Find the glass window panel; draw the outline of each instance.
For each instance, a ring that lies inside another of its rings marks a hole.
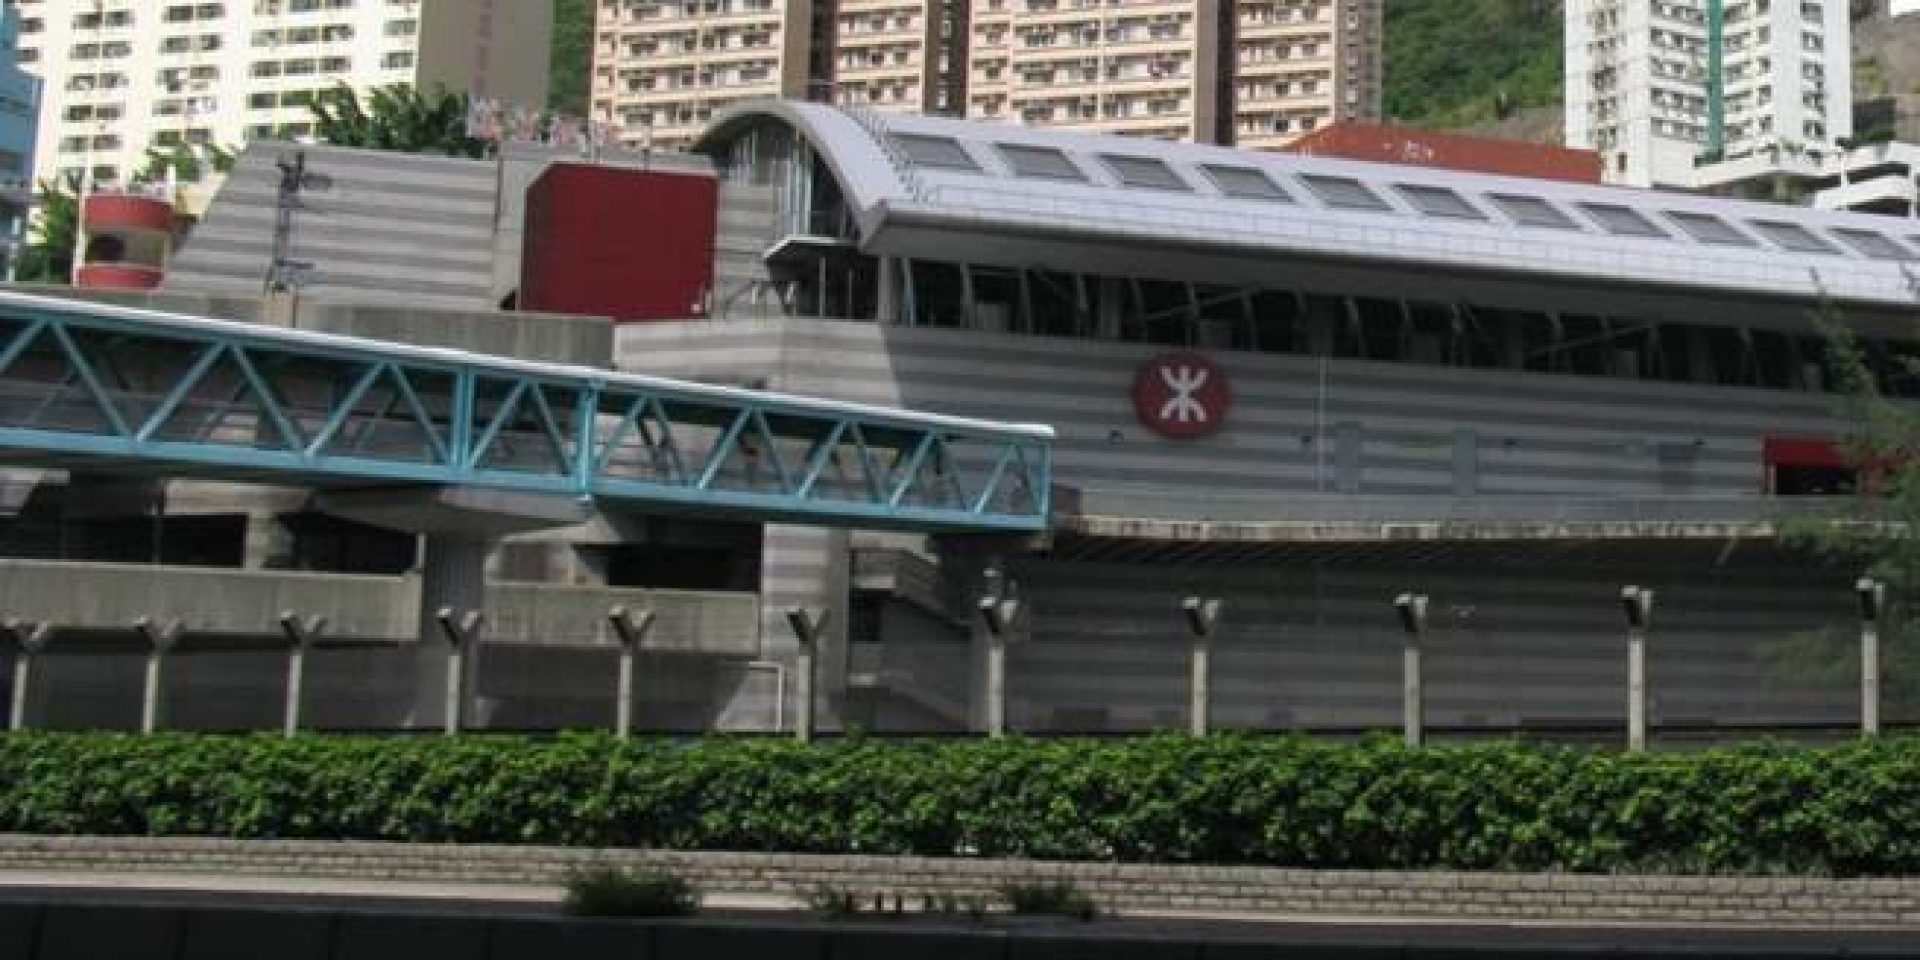
[[[1582,203],[1578,205],[1592,220],[1609,233],[1617,235],[1662,238],[1669,238],[1669,234],[1636,210],[1622,205],[1595,203]]]
[[[1873,259],[1904,261],[1919,259],[1912,251],[1880,233],[1856,228],[1835,228],[1831,232],[1857,251]]]
[[[1221,193],[1230,197],[1285,202],[1292,202],[1292,197],[1262,171],[1252,168],[1218,165],[1207,165],[1202,168]]]
[[[1540,198],[1507,194],[1488,194],[1487,198],[1500,208],[1501,212],[1520,225],[1566,230],[1579,230],[1579,226],[1572,218],[1558,208]]]
[[[1710,215],[1681,211],[1666,211],[1665,216],[1699,242],[1716,245],[1751,247],[1756,246],[1755,241],[1719,218]]]
[[[1009,144],[996,144],[996,148],[1016,175],[1020,177],[1077,181],[1084,183],[1087,179],[1084,174],[1062,151],[1051,148]]]
[[[1400,184],[1393,188],[1418,211],[1427,216],[1485,221],[1490,218],[1455,192],[1445,188],[1422,185]]]
[[[977,172],[981,169],[958,141],[952,138],[915,134],[892,134],[890,138],[895,147],[910,161],[917,165]]]
[[[1748,222],[1766,238],[1782,248],[1790,251],[1808,253],[1835,254],[1842,252],[1834,244],[1798,225],[1784,222],[1755,220]]]
[[[1312,192],[1330,207],[1353,210],[1376,211],[1390,211],[1392,206],[1359,181],[1349,178],[1310,174],[1304,174],[1299,177]]]
[[[1105,154],[1099,158],[1124,185],[1166,190],[1188,191],[1192,189],[1165,163],[1154,159]]]

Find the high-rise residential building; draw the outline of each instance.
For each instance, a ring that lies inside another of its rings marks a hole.
[[[91,164],[98,182],[124,182],[140,169],[148,148],[180,144],[236,146],[248,138],[311,132],[310,101],[341,84],[363,91],[397,82],[476,93],[534,106],[545,104],[553,13],[550,4],[508,0],[226,0],[222,2],[171,2],[167,0],[20,0],[20,62],[44,81],[46,118],[39,131],[36,176],[77,175]]]
[[[1806,155],[1832,154],[1838,140],[1851,134],[1852,114],[1849,4],[1840,0],[1567,0],[1565,114],[1567,145],[1598,150],[1606,160],[1607,179],[1624,185],[1691,188],[1697,184],[1696,167],[1734,160],[1750,164],[1790,163]]]
[[[16,4],[8,2],[0,6],[0,231],[4,231],[8,265],[17,251],[25,216],[32,199],[31,171],[40,115],[41,90],[39,79],[18,67],[19,10]]]
[[[595,112],[615,126],[624,142],[674,149],[689,144],[716,110],[739,100],[769,97],[807,98],[889,111],[961,114],[1020,123],[1269,148],[1334,121],[1378,119],[1380,0],[972,0],[842,0],[833,6],[802,0],[600,0],[593,67]]]

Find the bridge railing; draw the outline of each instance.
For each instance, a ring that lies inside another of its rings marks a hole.
[[[918,530],[1038,531],[1047,523],[1052,431],[1044,426],[1011,425],[361,339],[0,292],[0,450],[10,462],[69,465],[76,462],[287,483],[398,482],[476,485],[540,493],[644,502],[656,510]]]

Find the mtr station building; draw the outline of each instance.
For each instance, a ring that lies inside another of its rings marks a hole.
[[[1190,595],[1222,601],[1212,649],[1211,721],[1216,728],[1350,730],[1400,722],[1401,593],[1430,596],[1425,716],[1436,729],[1612,731],[1626,724],[1623,585],[1655,590],[1648,663],[1654,728],[1704,734],[1853,723],[1856,681],[1808,665],[1806,651],[1855,629],[1854,568],[1825,564],[1780,542],[1783,517],[1826,510],[1853,482],[1836,447],[1847,431],[1812,314],[1824,303],[1858,334],[1889,392],[1911,392],[1903,361],[1920,350],[1911,321],[1920,229],[1901,219],[1667,193],[765,101],[717,117],[690,153],[579,158],[528,146],[475,162],[256,142],[151,291],[76,293],[97,301],[1053,428],[1049,529],[1037,535],[921,534],[631,512],[612,506],[501,525],[485,535],[485,640],[474,678],[474,720],[500,729],[608,724],[611,607],[654,609],[632,705],[639,727],[667,730],[787,730],[804,691],[787,610],[825,611],[811,691],[821,725],[907,732],[964,732],[986,723],[982,591],[1021,598],[1006,649],[1006,725],[1025,732],[1129,732],[1187,725]],[[308,688],[314,725],[386,728],[420,722],[427,670],[421,513],[453,508],[429,492],[403,510],[353,491],[248,486],[43,467],[10,473],[0,529],[0,612],[52,627],[31,711],[42,726],[130,724],[142,679],[127,627],[138,617],[170,618],[203,644],[167,672],[167,724],[211,729],[275,723],[278,610],[328,618]],[[283,161],[299,150],[312,173],[282,245],[274,237]],[[276,252],[302,276],[262,295]]]

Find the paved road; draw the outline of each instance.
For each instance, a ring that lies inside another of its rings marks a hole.
[[[1515,948],[1538,948],[1548,956],[1557,948],[1606,946],[1626,955],[1732,949],[1759,960],[1777,952],[1848,949],[1851,957],[1920,958],[1920,929],[1890,930],[1757,929],[1750,926],[1691,927],[1620,924],[1571,927],[1541,923],[1395,921],[1376,918],[1317,918],[1196,915],[1108,918],[1089,923],[995,917],[979,922],[921,919],[910,922],[932,926],[1058,928],[1060,932],[1109,938],[1183,941],[1256,941],[1266,944],[1338,944],[1447,946],[1464,951],[1496,948],[1509,957]],[[52,872],[0,871],[0,902],[91,903],[227,907],[237,906],[357,909],[503,917],[553,916],[559,912],[559,890],[515,885],[440,884],[388,881],[299,880],[261,877],[140,874],[135,876]],[[723,897],[710,900],[703,916],[790,926],[810,926],[824,922],[795,911],[798,902],[786,897]],[[890,925],[901,921],[868,918],[854,923]]]

